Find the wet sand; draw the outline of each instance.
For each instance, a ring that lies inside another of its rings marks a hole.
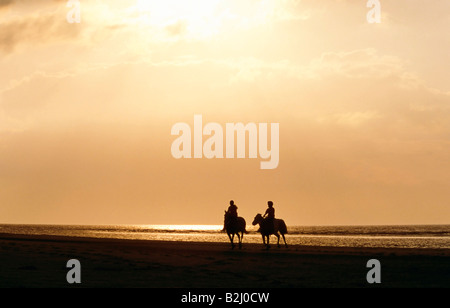
[[[185,288],[269,288],[340,287],[450,287],[450,250],[365,248],[353,248],[294,246],[278,248],[274,246],[269,250],[264,250],[262,244],[244,244],[242,249],[231,249],[229,244],[221,243],[165,242],[138,240],[95,239],[89,238],[0,234],[0,287],[20,287],[31,288],[56,287]],[[66,266],[68,259],[78,259],[81,263],[81,284],[76,286],[67,283],[66,275],[69,270]],[[369,259],[378,259],[381,263],[381,285],[372,285],[367,283],[366,276],[369,270],[366,265]]]

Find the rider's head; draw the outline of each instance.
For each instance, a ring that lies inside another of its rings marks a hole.
[[[234,203],[234,201],[232,199],[230,202],[230,205],[233,205]]]
[[[268,201],[268,206],[271,207],[273,206],[273,202],[272,201]]]

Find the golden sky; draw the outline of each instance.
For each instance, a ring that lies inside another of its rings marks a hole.
[[[381,23],[368,23],[366,1],[357,0],[101,0],[81,0],[81,23],[67,23],[66,16],[71,9],[64,0],[0,0],[0,223],[153,224],[221,224],[229,199],[235,200],[239,214],[250,222],[256,213],[265,212],[267,200],[273,200],[277,215],[291,225],[448,224],[450,216],[450,1],[381,0]],[[260,159],[175,159],[171,154],[171,128],[176,123],[185,122],[193,127],[194,115],[202,115],[204,123],[280,123],[280,160],[276,170],[260,170]]]

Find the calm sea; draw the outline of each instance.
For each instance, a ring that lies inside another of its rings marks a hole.
[[[286,237],[288,244],[324,246],[357,247],[386,247],[409,248],[431,248],[450,249],[450,225],[411,225],[407,226],[288,226],[289,233]],[[222,242],[229,242],[226,234],[221,232],[222,225],[101,225],[95,226],[89,225],[22,225],[0,224],[0,233],[39,235],[57,235],[102,238],[131,239],[159,240],[164,241]],[[262,241],[256,227],[248,226],[249,234],[244,235],[244,243],[261,243]],[[276,238],[272,235],[271,242],[275,242]]]

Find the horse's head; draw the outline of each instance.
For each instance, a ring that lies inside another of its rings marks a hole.
[[[257,214],[255,217],[253,223],[252,221],[252,225],[255,225],[260,223],[263,219],[263,218],[261,214]]]

